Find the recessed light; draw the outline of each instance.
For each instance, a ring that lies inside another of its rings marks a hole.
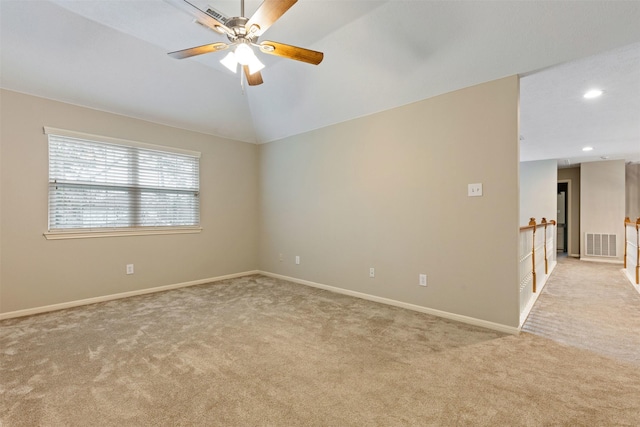
[[[590,90],[584,94],[584,98],[589,99],[597,98],[603,94],[603,91],[598,89],[592,89],[594,90]]]
[[[582,147],[582,151],[588,152],[586,151],[592,151],[593,149],[593,147],[587,146],[583,148]]]

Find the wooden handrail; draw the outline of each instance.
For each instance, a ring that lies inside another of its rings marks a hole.
[[[521,231],[525,231],[531,229],[541,227],[545,225],[541,223],[539,224],[535,224],[535,223],[531,225],[520,226],[519,229]],[[549,224],[557,225],[555,224],[557,224],[555,220],[550,220],[546,223]],[[535,218],[531,218],[531,220],[535,222]]]
[[[527,230],[536,228],[535,224],[534,226],[526,225],[528,226],[522,226],[518,229],[521,231],[525,231]]]

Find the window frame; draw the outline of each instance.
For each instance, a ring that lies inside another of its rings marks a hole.
[[[202,232],[201,221],[196,225],[170,226],[151,226],[111,227],[50,229],[49,220],[50,216],[49,203],[47,203],[47,231],[42,234],[48,240],[108,237],[154,235],[189,234]],[[186,155],[200,158],[202,153],[173,147],[146,143],[79,132],[45,126],[43,130],[46,136],[47,146],[49,148],[49,135],[74,138],[93,142],[124,146],[125,147],[146,149],[156,151]],[[48,176],[51,165],[48,158],[47,164]],[[200,218],[201,205],[198,205],[198,218]],[[46,198],[50,198],[50,194],[48,189]]]

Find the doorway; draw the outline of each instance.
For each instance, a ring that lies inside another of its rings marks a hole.
[[[568,207],[569,197],[568,182],[558,182],[557,187],[557,251],[563,254],[567,254],[569,241],[568,236],[569,223]]]

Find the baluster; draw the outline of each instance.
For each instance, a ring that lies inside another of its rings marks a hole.
[[[545,271],[545,275],[548,274],[548,269],[547,248],[547,222],[546,218],[543,217],[541,221],[541,222],[544,226],[544,240],[543,244],[544,248],[544,255]]]
[[[536,294],[536,274],[535,251],[535,244],[536,223],[535,218],[531,218],[530,217],[529,226],[533,226],[532,251],[532,292]]]

